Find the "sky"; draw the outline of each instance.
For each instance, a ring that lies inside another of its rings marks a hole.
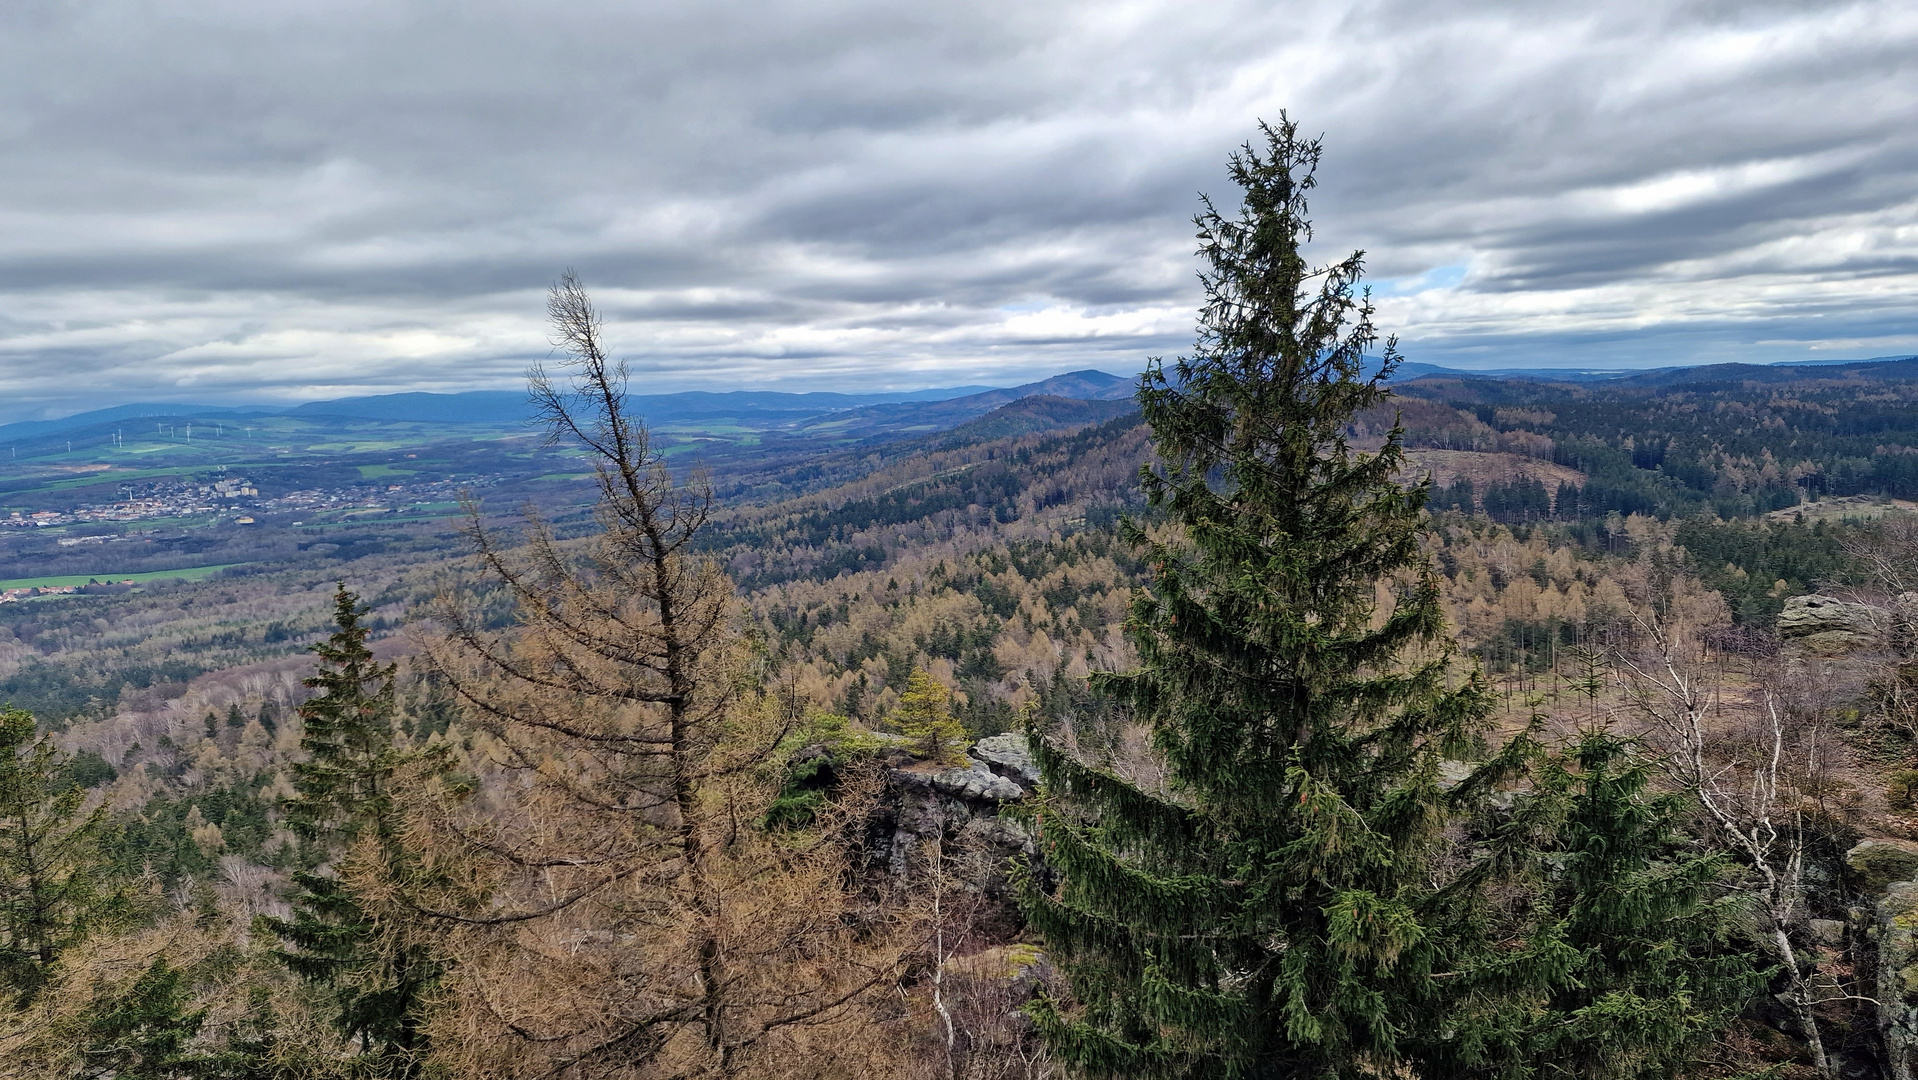
[[[0,27],[0,419],[24,419],[131,401],[284,403],[353,394],[512,388],[548,352],[543,291],[567,268],[584,278],[640,393],[696,389],[875,390],[1019,382],[1088,366],[1123,375],[1190,347],[1199,295],[1192,220],[1201,191],[1231,204],[1226,156],[1284,109],[1326,147],[1313,204],[1317,259],[1364,249],[1383,328],[1409,360],[1459,367],[1616,367],[1868,357],[1918,352],[1918,4],[1885,3],[1446,2],[1290,3],[985,0],[864,3],[416,0],[6,0]]]

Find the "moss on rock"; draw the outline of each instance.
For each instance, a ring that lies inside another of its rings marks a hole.
[[[1863,890],[1872,893],[1880,893],[1893,883],[1918,879],[1918,843],[1895,839],[1866,839],[1847,851],[1845,861]]]

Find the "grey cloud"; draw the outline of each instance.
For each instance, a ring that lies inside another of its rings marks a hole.
[[[1591,365],[1918,351],[1909,298],[1918,284],[1918,19],[1905,4],[1491,3],[1216,4],[520,3],[45,0],[0,9],[0,377],[13,416],[96,403],[99,396],[275,400],[323,393],[510,385],[545,348],[539,291],[561,268],[576,267],[604,302],[614,336],[653,389],[749,384],[809,389],[1020,379],[1085,364],[1122,372],[1189,343],[1197,295],[1189,220],[1198,190],[1228,196],[1223,157],[1284,106],[1328,142],[1316,208],[1324,258],[1362,246],[1382,283],[1464,266],[1463,280],[1382,293],[1382,316],[1414,360]]]

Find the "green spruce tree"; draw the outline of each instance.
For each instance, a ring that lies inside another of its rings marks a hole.
[[[110,824],[105,807],[86,808],[87,792],[72,776],[69,759],[46,738],[35,738],[35,718],[25,710],[0,708],[0,987],[21,1007],[31,1002],[49,982],[64,951],[128,911],[124,895],[110,886],[105,842]]]
[[[219,1056],[193,1052],[189,1045],[204,1024],[207,1010],[191,1008],[188,975],[163,957],[156,960],[122,993],[96,997],[74,1034],[80,1076],[118,1080],[182,1080],[189,1077],[230,1075],[219,1070]]]
[[[1399,431],[1368,454],[1345,439],[1355,413],[1384,403],[1397,350],[1374,336],[1370,301],[1356,290],[1361,256],[1314,270],[1300,254],[1319,146],[1285,121],[1231,161],[1244,205],[1230,218],[1207,203],[1198,221],[1207,298],[1194,356],[1147,370],[1138,396],[1161,460],[1141,481],[1165,528],[1125,527],[1152,569],[1127,627],[1143,661],[1136,672],[1095,675],[1095,684],[1147,722],[1169,783],[1152,792],[1035,739],[1047,787],[1036,813],[1050,874],[1027,875],[1026,909],[1069,979],[1075,1003],[1038,1002],[1032,1013],[1057,1054],[1082,1076],[1214,1078],[1674,1076],[1760,980],[1750,955],[1727,947],[1733,903],[1711,898],[1718,863],[1685,853],[1675,802],[1646,794],[1644,770],[1617,741],[1591,735],[1568,758],[1546,755],[1527,731],[1456,782],[1441,782],[1443,760],[1481,756],[1493,697],[1479,672],[1455,676],[1435,577],[1420,547],[1427,484],[1404,488]]]
[[[1425,486],[1402,488],[1399,431],[1372,453],[1353,451],[1345,434],[1355,414],[1387,400],[1386,379],[1400,360],[1390,339],[1379,352],[1369,299],[1356,291],[1362,256],[1313,269],[1300,249],[1311,234],[1305,207],[1321,148],[1286,120],[1230,160],[1244,206],[1228,217],[1207,201],[1197,220],[1206,299],[1196,351],[1168,369],[1154,360],[1137,394],[1161,459],[1141,475],[1147,499],[1174,527],[1166,535],[1126,526],[1148,555],[1152,583],[1137,595],[1128,629],[1143,661],[1139,670],[1094,679],[1147,723],[1173,784],[1163,797],[1077,761],[1041,739],[1039,756],[1051,794],[1040,815],[1044,853],[1064,881],[1056,891],[1028,890],[1028,911],[1068,974],[1079,1008],[1037,1012],[1056,1052],[1084,1075],[1107,1077],[1315,1077],[1391,1075],[1434,1002],[1433,960],[1439,953],[1424,912],[1443,846],[1439,759],[1471,753],[1491,699],[1476,677],[1451,686],[1439,589],[1420,547]],[[1374,588],[1391,584],[1395,602],[1379,613]]]
[[[1725,856],[1701,853],[1679,830],[1689,811],[1680,796],[1649,791],[1649,765],[1636,746],[1602,731],[1588,730],[1564,753],[1540,756],[1529,786],[1486,839],[1486,854],[1446,896],[1471,900],[1455,909],[1470,924],[1439,935],[1457,951],[1447,961],[1447,1018],[1419,1048],[1419,1075],[1518,1080],[1544,1076],[1606,1080],[1648,1080],[1685,1074],[1699,1048],[1723,1028],[1767,978],[1748,942],[1736,946],[1747,914],[1745,897],[1724,890]]]
[[[335,596],[335,631],[311,649],[319,658],[318,670],[303,683],[321,692],[300,707],[306,760],[291,767],[295,796],[284,804],[285,821],[315,856],[318,866],[294,874],[293,916],[266,922],[285,944],[282,960],[301,977],[331,988],[339,1004],[338,1026],[364,1050],[364,1071],[382,1077],[419,1076],[428,1044],[423,1026],[426,997],[442,972],[418,926],[388,903],[370,904],[362,889],[338,873],[336,860],[357,856],[364,871],[382,876],[386,883],[403,880],[413,862],[401,842],[401,820],[394,798],[394,780],[413,755],[395,746],[395,665],[375,663],[357,596],[341,585]]]

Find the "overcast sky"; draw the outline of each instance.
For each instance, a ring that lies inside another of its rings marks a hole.
[[[1458,366],[1617,366],[1918,353],[1918,4],[1886,3],[1360,3],[784,3],[426,0],[5,0],[0,28],[0,420],[141,400],[278,402],[361,393],[513,387],[545,346],[542,291],[563,268],[576,268],[607,313],[609,337],[636,369],[638,389],[863,389],[1016,382],[1085,366],[1125,374],[1190,344],[1197,293],[1191,219],[1199,191],[1230,198],[1225,156],[1283,107],[1327,145],[1314,209],[1323,259],[1364,247],[1382,316],[1409,359]]]

